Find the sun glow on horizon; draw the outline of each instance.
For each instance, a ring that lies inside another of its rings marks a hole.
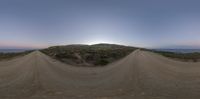
[[[94,40],[92,41],[88,41],[84,43],[90,45],[91,45],[104,43],[109,44],[120,44],[110,40]]]

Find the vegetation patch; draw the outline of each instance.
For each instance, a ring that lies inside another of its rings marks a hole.
[[[111,44],[98,44],[94,45],[76,45],[58,46],[50,47],[46,49],[40,51],[52,57],[68,64],[74,65],[77,66],[104,66],[110,63],[120,59],[124,57],[134,51],[136,48],[128,46],[117,45]]]

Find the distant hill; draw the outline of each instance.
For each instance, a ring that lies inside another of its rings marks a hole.
[[[103,44],[87,45],[75,45],[57,46],[50,47],[42,50],[40,51],[48,55],[65,63],[78,66],[103,66],[120,59],[124,57],[132,52],[138,48],[133,47],[120,45],[112,44],[105,44],[101,43]]]
[[[17,53],[15,52],[19,53],[17,52],[23,52],[31,49],[0,49],[0,53]]]

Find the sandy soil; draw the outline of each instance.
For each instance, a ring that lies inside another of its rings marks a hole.
[[[90,67],[76,67],[64,64],[49,57],[38,51],[32,53],[23,57],[22,57],[7,61],[0,61],[0,99],[200,99],[200,63],[191,63],[174,61],[157,54],[138,50],[132,53],[123,59],[117,62],[107,65],[109,66],[92,68]]]

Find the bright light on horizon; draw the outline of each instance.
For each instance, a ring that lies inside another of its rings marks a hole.
[[[104,43],[110,44],[114,44],[115,43],[107,42],[101,42],[95,41],[93,42],[86,43],[84,44],[91,45]]]
[[[117,42],[113,40],[107,40],[103,39],[99,40],[98,39],[94,40],[89,40],[84,42],[84,44],[91,45],[104,43],[111,44],[123,44],[118,42]]]

